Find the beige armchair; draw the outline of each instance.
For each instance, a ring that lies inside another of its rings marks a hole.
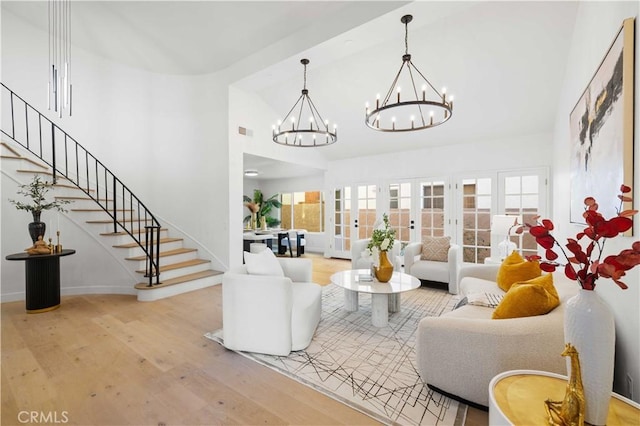
[[[458,271],[462,263],[462,252],[461,247],[455,244],[450,244],[447,256],[447,261],[443,261],[421,260],[420,256],[423,250],[423,246],[422,242],[415,242],[407,245],[404,252],[404,272],[419,279],[444,283],[448,284],[448,291],[452,294],[458,294],[458,281],[457,277]]]

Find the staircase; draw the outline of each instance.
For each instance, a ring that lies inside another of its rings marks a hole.
[[[82,224],[85,231],[97,235],[130,265],[132,277],[139,276],[140,280],[134,279],[132,284],[136,290],[139,301],[151,301],[218,284],[222,282],[222,272],[211,269],[211,260],[199,258],[197,249],[185,247],[183,238],[171,237],[169,229],[161,226],[139,200],[97,160],[95,178],[91,179],[88,165],[86,176],[81,180],[83,169],[78,167],[78,147],[83,148],[51,122],[51,143],[54,148],[52,163],[44,160],[42,130],[40,136],[39,152],[36,142],[29,143],[29,126],[34,126],[34,119],[29,123],[30,114],[39,114],[41,120],[49,120],[12,92],[12,121],[10,130],[3,128],[2,132],[7,138],[0,143],[3,168],[13,170],[19,181],[29,182],[34,174],[42,175],[45,180],[54,182],[54,194],[56,198],[74,201],[69,206],[69,217]],[[60,132],[64,137],[64,153],[66,157],[68,140],[76,144],[76,167],[69,167],[65,156],[62,172],[56,165],[57,142],[54,132]],[[13,122],[13,97],[24,103],[24,113],[26,124],[26,141],[21,141]],[[12,162],[16,167],[4,167]],[[75,182],[67,177],[74,174]],[[86,151],[82,154],[93,159]],[[104,181],[100,179],[104,169]],[[18,177],[25,175],[24,181]],[[9,90],[2,84],[3,90]],[[117,189],[118,196],[114,198]]]

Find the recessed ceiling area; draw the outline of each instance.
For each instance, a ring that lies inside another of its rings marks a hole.
[[[447,145],[461,145],[552,132],[556,117],[556,96],[563,84],[565,63],[578,7],[578,1],[419,1],[415,2],[379,1],[72,1],[73,44],[115,62],[157,73],[190,75],[217,72],[273,46],[303,46],[298,54],[268,63],[251,75],[235,83],[241,89],[257,94],[274,112],[273,121],[289,110],[299,95],[302,84],[300,58],[309,58],[307,86],[315,104],[325,118],[338,124],[338,142],[330,146],[307,149],[309,158],[319,159],[318,163],[364,156],[395,154],[403,151]],[[374,102],[377,94],[387,90],[402,61],[405,50],[404,28],[399,19],[406,14],[413,14],[413,20],[408,27],[408,49],[414,63],[438,89],[445,87],[456,99],[452,118],[442,126],[417,132],[383,133],[369,129],[365,124],[365,102]],[[298,166],[247,154],[244,168],[262,169],[258,179],[322,173],[322,170]],[[17,16],[43,31],[47,31],[47,1],[1,1],[2,12]]]

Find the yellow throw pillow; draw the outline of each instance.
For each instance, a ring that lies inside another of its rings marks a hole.
[[[529,280],[541,276],[541,270],[538,261],[525,261],[517,251],[514,251],[505,259],[499,269],[496,279],[497,284],[503,291],[507,292],[513,283]]]
[[[546,274],[534,279],[523,282],[514,283],[494,311],[492,317],[494,319],[502,319],[526,317],[546,314],[554,309],[560,304],[558,294],[553,284],[553,278],[552,274]]]

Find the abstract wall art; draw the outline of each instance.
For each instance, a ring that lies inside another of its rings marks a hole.
[[[600,212],[607,218],[615,216],[619,201],[617,197],[621,184],[633,185],[634,56],[634,17],[625,20],[600,65],[570,114],[571,162],[571,195],[570,218],[572,223],[585,223],[583,217],[585,197],[592,196],[597,200]],[[631,203],[626,203],[623,209],[632,209]]]

